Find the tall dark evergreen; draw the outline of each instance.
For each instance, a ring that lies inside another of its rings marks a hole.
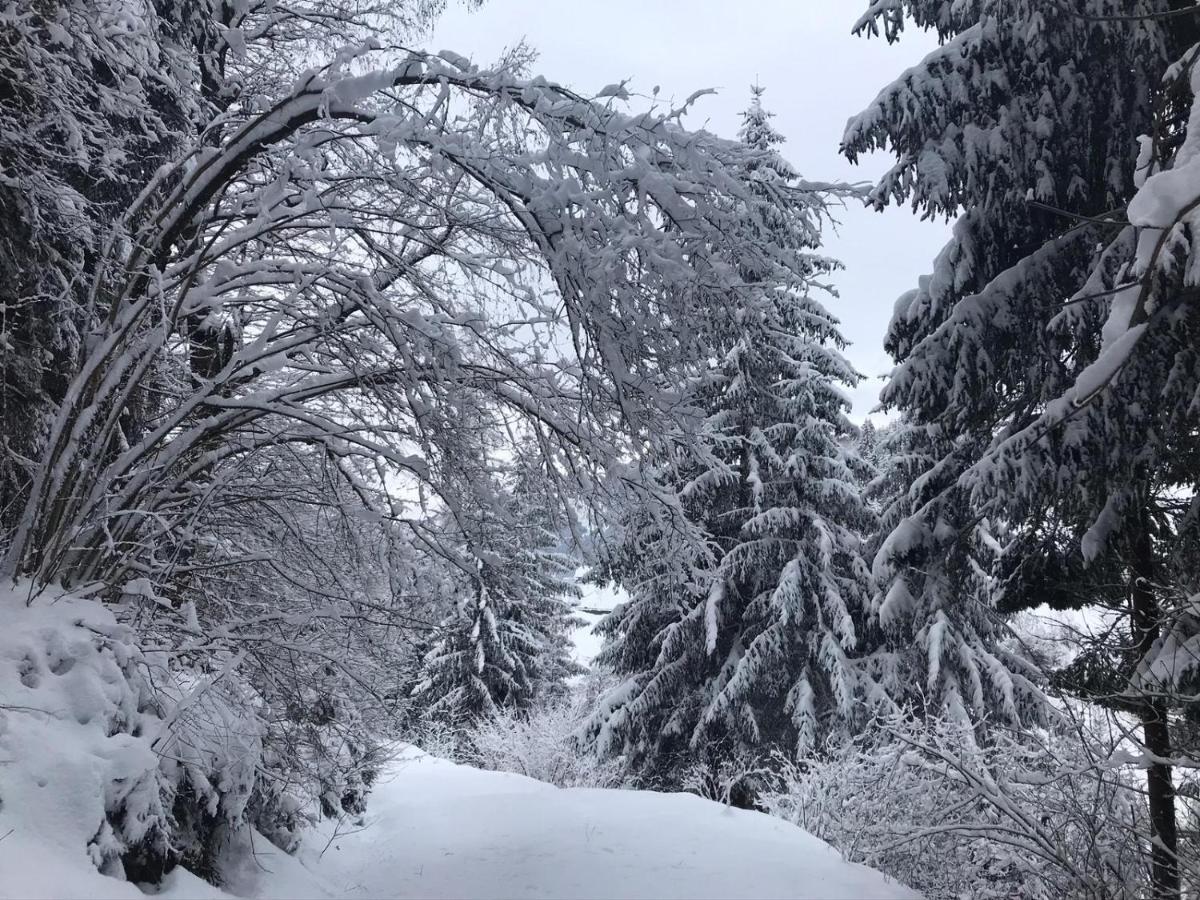
[[[1152,170],[1169,166],[1180,145],[1197,17],[1172,0],[1093,0],[1077,3],[875,0],[857,28],[895,40],[907,22],[937,30],[943,45],[885,90],[848,128],[843,149],[851,159],[875,149],[890,150],[898,160],[871,194],[876,206],[905,201],[928,216],[957,217],[952,240],[937,258],[933,273],[898,303],[886,342],[898,365],[883,395],[884,406],[904,414],[907,447],[875,555],[876,605],[896,644],[920,650],[911,668],[926,668],[932,699],[972,714],[998,713],[1013,721],[1036,713],[1036,696],[1017,657],[997,652],[1003,613],[1044,603],[1059,607],[1101,605],[1125,614],[1124,672],[1108,667],[1109,682],[1143,721],[1146,750],[1163,759],[1171,757],[1167,704],[1138,687],[1134,671],[1153,659],[1173,580],[1194,580],[1177,565],[1193,551],[1195,343],[1196,320],[1180,268],[1162,264],[1179,252],[1146,252],[1167,229],[1188,227],[1182,216],[1151,223],[1131,203]],[[1158,763],[1149,769],[1154,891],[1163,897],[1178,894],[1171,771]],[[1096,696],[1083,679],[1075,687]]]
[[[691,568],[676,567],[677,556],[662,553],[672,536],[662,520],[639,508],[630,515],[617,574],[632,597],[602,625],[610,639],[599,660],[623,677],[591,724],[601,746],[627,755],[646,772],[669,780],[685,760],[701,757],[706,746],[718,743],[729,753],[778,745],[800,754],[862,716],[871,703],[881,702],[870,666],[856,658],[864,638],[867,570],[860,556],[860,535],[871,523],[854,483],[864,470],[849,441],[848,402],[841,388],[859,378],[839,352],[842,341],[835,320],[813,294],[817,280],[832,264],[814,254],[822,205],[816,196],[802,218],[777,203],[778,197],[796,189],[797,175],[775,149],[784,139],[773,129],[756,87],[739,136],[759,153],[743,174],[753,185],[758,203],[748,210],[765,246],[808,253],[808,278],[781,282],[741,258],[729,261],[743,270],[747,291],[728,297],[727,329],[706,375],[694,386],[693,399],[704,415],[700,450],[672,471],[670,482],[684,519],[706,537],[706,552],[693,554]]]

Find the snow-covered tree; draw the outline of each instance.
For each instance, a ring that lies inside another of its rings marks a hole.
[[[631,596],[602,626],[611,638],[598,660],[624,679],[603,701],[590,729],[607,752],[623,753],[652,775],[666,777],[713,742],[728,742],[730,752],[777,743],[805,752],[823,735],[855,721],[871,704],[881,702],[869,666],[856,658],[864,640],[866,568],[859,554],[860,535],[871,523],[855,484],[863,469],[846,438],[854,429],[844,416],[849,404],[840,387],[859,378],[837,350],[842,342],[836,321],[814,296],[830,263],[814,254],[824,201],[814,194],[800,216],[778,202],[798,177],[775,149],[783,138],[772,128],[758,87],[743,118],[741,138],[755,153],[744,168],[756,191],[749,211],[764,246],[806,252],[806,268],[795,277],[781,280],[749,259],[730,253],[728,263],[741,272],[747,286],[725,298],[724,330],[712,348],[712,365],[691,388],[704,417],[698,445],[688,457],[661,463],[681,518],[697,530],[670,527],[673,521],[640,505],[632,510],[613,570]],[[695,541],[698,533],[705,543],[680,567],[678,552],[662,555],[672,542]]]
[[[0,405],[6,440],[0,452],[0,530],[7,534],[17,525],[58,407],[69,395],[71,381],[116,290],[105,268],[156,206],[144,193],[174,179],[179,162],[199,146],[215,147],[239,117],[238,109],[277,94],[316,60],[385,32],[399,40],[430,19],[439,3],[378,3],[371,0],[302,0],[292,3],[234,3],[221,0],[36,0],[15,0],[4,8],[5,29],[0,41],[0,157],[5,161],[0,196]],[[178,333],[200,375],[219,358],[230,320],[206,313],[185,315]],[[159,412],[157,400],[163,360],[158,359],[128,392],[119,417],[124,440],[133,443]],[[197,238],[186,223],[177,223],[179,237]]]
[[[442,624],[435,643],[425,658],[422,675],[412,694],[430,717],[457,723],[495,714],[501,708],[524,708],[537,701],[550,702],[565,691],[565,679],[579,671],[570,658],[569,630],[573,620],[573,601],[578,595],[572,559],[556,550],[557,538],[537,523],[529,505],[513,502],[473,518],[460,555],[464,576],[458,579],[461,595],[454,611]]]
[[[561,538],[521,532],[522,513],[490,518],[497,483],[489,467],[472,477],[454,448],[482,446],[493,461],[535,446],[538,476],[565,514],[570,491],[647,490],[635,459],[689,433],[695,416],[677,388],[704,369],[725,297],[750,291],[743,271],[765,271],[775,283],[803,277],[812,264],[793,248],[765,245],[745,212],[757,203],[753,149],[681,126],[686,106],[633,113],[621,84],[588,98],[524,72],[520,56],[483,69],[456,55],[406,52],[412,26],[441,4],[352,0],[240,3],[212,0],[20,0],[5,7],[0,45],[0,276],[1,413],[0,572],[37,590],[58,582],[116,610],[164,658],[172,683],[195,684],[215,675],[271,762],[239,773],[228,826],[242,827],[248,792],[277,813],[296,797],[268,796],[273,773],[296,774],[301,795],[336,799],[341,784],[324,735],[362,738],[400,694],[411,630],[453,594],[475,607],[482,637],[491,613],[514,695],[559,680],[564,636],[541,615],[567,568],[547,561]],[[194,792],[196,817],[223,798],[211,753],[194,765],[211,789]],[[169,865],[171,840],[193,841],[169,823],[140,870]],[[799,191],[779,190],[776,205],[802,216],[810,201]],[[103,858],[129,856],[129,842],[112,842]]]
[[[876,0],[858,26],[896,39],[907,20],[938,30],[943,45],[889,87],[847,129],[844,148],[851,158],[874,149],[891,149],[898,161],[873,192],[874,203],[909,202],[929,216],[958,216],[952,240],[935,262],[934,273],[899,302],[886,341],[898,365],[883,395],[884,406],[903,412],[911,449],[903,482],[887,512],[875,564],[881,622],[924,657],[929,692],[937,702],[972,713],[990,712],[1015,721],[1034,711],[1036,695],[1016,668],[992,649],[997,613],[1034,605],[1107,605],[1131,611],[1126,629],[1137,659],[1150,659],[1167,611],[1160,588],[1192,548],[1194,343],[1183,259],[1186,207],[1160,203],[1165,191],[1145,193],[1146,176],[1189,157],[1180,114],[1189,105],[1187,49],[1200,37],[1191,3],[1156,0],[1071,4]],[[1167,707],[1144,694],[1130,704],[1143,721],[1145,746],[1160,762],[1149,766],[1150,825],[1156,841],[1154,886],[1161,897],[1178,893],[1170,771],[1160,761],[1171,756]]]

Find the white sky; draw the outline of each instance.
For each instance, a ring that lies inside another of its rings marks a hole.
[[[776,114],[774,126],[789,139],[782,152],[806,178],[816,181],[870,181],[886,170],[891,158],[879,154],[855,168],[837,153],[845,121],[866,106],[883,87],[935,46],[934,37],[911,30],[898,45],[851,36],[850,29],[866,1],[792,0],[488,0],[475,12],[452,3],[428,43],[432,50],[450,49],[485,65],[522,40],[540,53],[533,71],[590,96],[608,84],[629,78],[631,92],[648,95],[658,85],[661,98],[682,100],[699,88],[716,88],[719,94],[702,99],[687,124],[733,138],[756,78],[767,90],[763,104]],[[878,213],[855,206],[840,211],[838,232],[827,234],[824,252],[846,264],[834,281],[841,295],[829,304],[842,323],[851,361],[867,378],[854,393],[854,418],[862,419],[876,402],[880,381],[892,365],[881,344],[896,297],[916,284],[950,234],[947,224],[923,222],[906,209]]]

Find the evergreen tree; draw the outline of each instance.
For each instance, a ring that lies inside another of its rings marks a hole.
[[[490,511],[473,521],[461,558],[465,561],[457,609],[442,623],[441,634],[425,658],[421,679],[413,694],[432,716],[450,721],[469,720],[494,713],[500,707],[522,708],[562,692],[567,678],[581,671],[570,658],[569,630],[573,623],[572,600],[578,597],[573,561],[557,549],[558,539],[538,522],[533,506],[507,494],[498,515]]]
[[[973,713],[998,712],[1012,721],[1037,712],[1036,695],[1015,658],[996,653],[1000,613],[1046,603],[1056,606],[1104,605],[1127,611],[1132,664],[1116,679],[1144,724],[1146,749],[1161,760],[1171,756],[1167,709],[1160,698],[1139,696],[1131,675],[1152,656],[1165,612],[1160,588],[1195,544],[1189,508],[1195,496],[1195,430],[1189,414],[1195,386],[1195,317],[1181,301],[1186,277],[1177,252],[1147,251],[1187,223],[1177,208],[1161,222],[1132,202],[1151,169],[1168,165],[1180,144],[1188,65],[1170,68],[1198,38],[1197,19],[1180,0],[1090,0],[1082,4],[876,0],[858,28],[896,38],[907,20],[938,30],[943,46],[889,87],[848,128],[843,149],[852,159],[872,149],[891,149],[898,161],[872,193],[875,205],[906,201],[930,216],[960,216],[932,274],[898,303],[886,342],[898,365],[883,395],[884,405],[905,414],[907,449],[876,547],[877,608],[897,647],[913,647],[935,702]],[[1148,770],[1156,895],[1178,893],[1170,770],[1160,762]]]
[[[730,754],[777,742],[804,753],[823,736],[862,715],[864,699],[880,702],[868,664],[855,659],[863,639],[866,568],[859,555],[859,535],[870,521],[854,483],[865,467],[840,439],[854,432],[845,415],[849,403],[839,386],[859,378],[837,350],[842,342],[834,319],[809,291],[830,262],[810,255],[808,280],[784,284],[736,259],[751,290],[729,298],[727,341],[714,349],[714,366],[695,387],[694,400],[703,411],[702,450],[674,470],[672,484],[683,517],[706,536],[707,547],[682,568],[662,550],[673,538],[662,519],[643,507],[632,512],[616,574],[632,595],[602,626],[611,639],[599,659],[625,679],[603,702],[591,726],[605,750],[624,753],[649,774],[669,778],[684,758],[702,758],[705,747],[719,741]],[[763,244],[795,250],[815,248],[819,201],[813,200],[809,219],[798,222],[773,200],[793,187],[797,175],[775,150],[782,138],[773,128],[756,87],[739,136],[760,154],[745,172],[762,204],[753,211]]]
[[[856,453],[865,461],[871,463],[876,469],[883,458],[882,442],[884,438],[869,418],[860,428],[855,443]]]

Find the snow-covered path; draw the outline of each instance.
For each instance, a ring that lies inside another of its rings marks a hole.
[[[481,771],[412,753],[372,795],[369,829],[337,838],[318,860],[319,841],[301,856],[334,896],[381,898],[577,898],[614,897],[896,898],[917,896],[868,868],[845,863],[831,848],[796,827],[761,814],[726,808],[690,795],[606,790],[560,789],[516,775]],[[276,885],[260,881],[257,887],[265,896],[289,891],[289,877]]]
[[[298,856],[287,855],[253,832],[252,853],[230,850],[220,865],[220,890],[180,866],[156,886],[141,887],[98,871],[86,848],[101,829],[107,794],[116,785],[160,765],[149,738],[108,730],[132,695],[121,670],[91,636],[117,626],[96,604],[71,598],[30,607],[15,593],[0,598],[7,624],[0,632],[0,719],[0,898],[117,898],[137,900],[152,892],[164,900],[235,897],[286,900],[313,898],[706,898],[895,898],[916,896],[872,870],[844,862],[833,849],[794,826],[765,815],[731,809],[685,794],[558,788],[522,776],[474,769],[406,749],[385,769],[369,799],[367,826],[341,833],[327,820],[305,836]]]
[[[919,896],[868,868],[846,863],[828,846],[798,828],[762,814],[731,809],[685,794],[579,789],[564,790],[517,775],[478,770],[410,751],[372,793],[367,828],[336,835],[331,822],[309,835],[297,858],[287,855],[258,836],[253,857],[225,875],[221,890],[180,868],[168,875],[156,894],[164,900],[255,898],[262,900],[441,898],[815,898],[911,898]],[[70,852],[29,829],[0,843],[0,898],[137,898],[146,896],[129,882],[101,876],[82,852]]]

